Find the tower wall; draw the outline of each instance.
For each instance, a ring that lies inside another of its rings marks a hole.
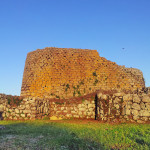
[[[104,58],[99,56],[98,52],[95,50],[64,48],[56,48],[50,47],[52,48],[47,48],[40,50],[41,49],[28,53],[26,60],[22,84],[21,92],[21,96],[28,96],[50,98],[65,98],[82,96],[97,91],[95,90],[102,89],[106,90],[115,89],[119,89],[130,90],[132,91],[138,88],[146,87],[143,79],[143,75],[139,74],[137,70],[135,74],[131,71],[126,69],[119,65]]]

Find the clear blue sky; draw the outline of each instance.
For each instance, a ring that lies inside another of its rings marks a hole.
[[[146,82],[146,86],[150,86],[150,8],[150,0],[1,0],[0,3],[0,93],[16,95],[20,95],[24,66],[27,53],[40,48],[50,47],[94,49],[98,50],[99,54],[107,59],[115,62],[119,65],[124,65],[127,67],[139,68],[143,72]]]

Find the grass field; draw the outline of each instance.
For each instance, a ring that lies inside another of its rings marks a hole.
[[[46,149],[57,150],[84,150],[115,149],[121,149],[150,150],[150,124],[121,124],[117,125],[107,124],[91,121],[84,121],[80,120],[72,121],[67,120],[59,121],[35,120],[37,121],[0,121],[0,125],[6,126],[4,130],[0,129],[0,150],[8,149],[13,150],[20,150],[24,149],[28,150],[42,150]]]

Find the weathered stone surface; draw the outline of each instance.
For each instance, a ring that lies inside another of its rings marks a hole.
[[[138,120],[139,118],[139,116],[138,115],[134,115],[133,118],[133,120]]]
[[[31,110],[23,110],[23,113],[27,114],[31,113]]]
[[[135,94],[133,96],[133,102],[138,103],[140,103],[141,100],[139,96]]]
[[[142,101],[140,105],[141,109],[143,109],[144,110],[146,106],[145,105]]]
[[[121,99],[117,97],[114,99],[114,103],[120,103],[121,101]]]
[[[36,110],[36,107],[31,107],[31,110]]]
[[[131,110],[129,109],[125,109],[124,112],[125,110],[125,115],[130,115],[131,114]]]
[[[92,112],[92,114],[95,110],[94,106],[93,108],[89,108],[89,112]]]
[[[101,93],[97,93],[98,100],[99,99],[100,99],[103,94]]]
[[[105,112],[101,109],[100,108],[100,113],[103,114]]]
[[[28,104],[24,107],[26,107],[26,109],[30,109],[30,105]]]
[[[104,93],[101,97],[101,99],[106,100],[108,100],[108,95],[104,95]]]
[[[25,105],[20,105],[18,108],[22,110],[25,109]]]
[[[114,104],[115,108],[118,109],[120,108],[119,104]]]
[[[13,112],[9,113],[13,116],[15,116],[15,112]]]
[[[132,114],[135,116],[139,116],[139,114],[138,110],[132,110]]]
[[[21,117],[25,117],[25,114],[21,114]]]
[[[132,108],[136,110],[140,110],[140,105],[136,103],[133,103]]]
[[[143,88],[144,84],[143,75],[138,69],[126,68],[99,56],[98,52],[95,50],[75,49],[59,48],[49,47],[51,48],[46,48],[42,50],[38,50],[28,53],[25,65],[24,73],[21,91],[21,95],[24,96],[53,98],[57,96],[67,98],[72,97],[76,97],[82,94],[82,95],[91,93],[91,91],[96,92],[101,86],[101,89],[110,89],[115,88],[131,90],[132,91],[138,88]],[[79,91],[75,93],[75,89],[78,89]]]
[[[140,110],[139,115],[142,116],[148,116],[146,117],[150,116],[150,112],[145,110]]]
[[[66,114],[66,116],[67,118],[71,118],[73,116],[70,114]]]
[[[142,99],[143,102],[150,102],[150,97],[148,95],[144,95]]]
[[[0,105],[0,112],[3,112],[4,108],[4,106],[2,105]]]
[[[150,110],[150,103],[146,103],[145,106],[146,104],[146,108],[149,112]]]
[[[121,97],[125,95],[125,93],[121,92],[117,93],[115,93],[114,96],[119,97]]]
[[[79,111],[86,111],[85,108],[79,108]]]
[[[24,97],[23,102],[27,103],[25,102],[29,101],[29,98],[25,98]]]
[[[88,104],[88,108],[92,108],[95,107],[95,104]]]
[[[145,122],[141,120],[137,120],[137,123],[143,123],[141,124],[145,123]]]
[[[132,94],[127,94],[123,96],[123,100],[126,101],[131,101],[133,98]]]
[[[5,113],[2,113],[2,114],[3,119],[6,115]]]
[[[33,111],[30,113],[35,114],[38,112],[36,110],[31,110]]]
[[[20,113],[19,109],[15,109],[15,113]]]
[[[142,120],[147,121],[148,121],[148,117],[142,117]]]
[[[35,100],[33,99],[29,101],[30,103],[30,104],[34,105],[35,104]]]

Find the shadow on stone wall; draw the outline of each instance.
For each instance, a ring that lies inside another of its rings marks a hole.
[[[2,116],[3,112],[0,112],[0,120],[3,120],[3,117]]]

